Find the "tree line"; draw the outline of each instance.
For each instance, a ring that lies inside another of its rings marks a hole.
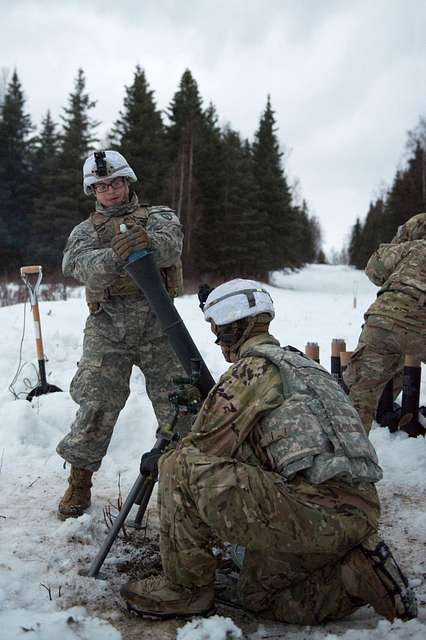
[[[270,271],[286,268],[298,268],[321,257],[321,229],[315,216],[311,215],[305,201],[296,201],[283,166],[274,112],[269,95],[252,143],[229,126],[219,127],[219,116],[213,103],[204,108],[196,80],[188,69],[184,72],[164,118],[157,105],[143,69],[137,65],[131,85],[126,87],[123,107],[101,146],[95,134],[99,124],[92,115],[96,104],[87,91],[84,71],[79,69],[59,122],[55,122],[48,109],[37,133],[26,108],[23,89],[16,70],[0,95],[0,269],[4,277],[14,277],[20,264],[40,264],[52,275],[59,275],[63,248],[71,229],[90,214],[95,203],[82,192],[82,164],[91,151],[101,147],[116,149],[124,155],[141,180],[135,185],[142,201],[152,204],[165,204],[176,210],[185,231],[183,258],[184,275],[189,282],[202,278],[217,281],[237,276],[267,280]]]
[[[397,170],[390,188],[386,189],[377,199],[371,202],[366,216],[363,222],[358,217],[351,230],[348,251],[349,263],[359,269],[364,269],[372,253],[378,248],[379,244],[389,242],[394,236],[399,226],[403,224],[413,215],[426,211],[426,117],[420,117],[418,125],[408,133],[406,145],[406,160],[403,167]]]

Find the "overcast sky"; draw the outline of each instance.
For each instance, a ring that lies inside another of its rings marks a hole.
[[[426,109],[426,0],[31,0],[0,0],[0,67],[18,71],[27,99],[27,109],[37,126],[49,107],[55,117],[59,117],[80,66],[86,72],[88,93],[98,102],[93,116],[102,121],[100,133],[107,132],[122,107],[125,85],[131,84],[136,63],[143,67],[159,108],[166,109],[186,68],[192,71],[206,105],[211,101],[216,105],[222,124],[228,123],[251,140],[270,92],[283,149],[287,150],[285,166],[290,183],[299,178],[303,196],[322,225],[326,249],[340,249],[356,216],[365,217],[370,201],[384,183],[389,184],[403,158],[407,130],[412,129]]]

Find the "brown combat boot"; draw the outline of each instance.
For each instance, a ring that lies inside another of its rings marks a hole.
[[[407,578],[403,574],[389,548],[377,535],[374,534],[348,554],[342,565],[342,579],[346,589],[350,595],[372,606],[377,613],[385,617],[391,622],[396,618],[407,620],[417,617],[417,605],[414,592],[409,586]]]
[[[90,505],[91,501],[91,494],[90,489],[92,485],[91,480],[93,473],[92,471],[71,466],[70,475],[68,479],[69,486],[66,491],[59,504],[58,511],[59,518],[64,520],[70,517],[80,517]]]
[[[131,581],[121,588],[120,592],[130,610],[144,616],[164,618],[175,617],[184,617],[198,615],[206,615],[214,612],[214,585],[189,589],[172,584],[163,576],[155,576],[139,581]]]

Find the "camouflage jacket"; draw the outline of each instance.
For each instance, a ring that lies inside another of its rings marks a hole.
[[[65,248],[62,265],[64,275],[73,277],[90,289],[106,289],[113,286],[124,272],[124,261],[116,255],[109,246],[104,246],[94,225],[91,217],[77,225],[72,231]],[[154,251],[154,257],[159,269],[174,265],[179,259],[182,251],[183,237],[181,226],[178,219],[172,210],[164,206],[147,207],[146,228],[149,239],[150,246]],[[109,220],[108,216],[104,216],[106,224]],[[96,213],[97,218],[102,214]]]
[[[366,315],[382,315],[390,318],[403,326],[409,325],[424,332],[426,320],[426,240],[420,239],[398,243],[382,244],[369,260],[366,269],[366,274],[373,283],[381,287],[376,301],[369,308]]]
[[[241,359],[227,370],[209,393],[193,425],[190,433],[182,440],[181,445],[192,444],[200,450],[211,455],[233,457],[240,461],[252,464],[267,464],[267,457],[258,445],[258,434],[256,428],[262,416],[281,404],[283,400],[280,375],[278,370],[274,365],[263,358],[255,357],[244,357],[245,351],[252,346],[265,343],[279,345],[278,341],[270,335],[265,334],[249,339],[240,349]]]
[[[272,336],[264,334],[250,339],[241,347],[239,361],[232,365],[210,392],[188,436],[183,439],[181,445],[190,444],[211,455],[233,457],[241,461],[262,466],[266,469],[280,473],[287,481],[301,471],[311,483],[320,483],[337,476],[347,482],[376,481],[382,477],[374,449],[365,434],[357,413],[343,392],[324,369],[303,355],[284,351]]]

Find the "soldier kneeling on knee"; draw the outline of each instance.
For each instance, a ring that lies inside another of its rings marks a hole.
[[[204,312],[226,360],[232,364],[207,396],[190,431],[174,449],[159,457],[159,492],[162,575],[128,583],[120,590],[129,607],[142,615],[163,617],[207,614],[214,608],[217,559],[213,551],[214,540],[245,547],[238,587],[239,605],[263,617],[294,624],[310,625],[343,618],[367,603],[388,620],[399,618],[406,620],[416,616],[416,599],[390,551],[377,534],[380,507],[375,485],[382,477],[375,450],[366,435],[357,412],[341,388],[321,366],[292,347],[283,348],[269,332],[269,325],[274,316],[273,302],[267,290],[254,281],[236,279],[214,288],[205,301]]]

